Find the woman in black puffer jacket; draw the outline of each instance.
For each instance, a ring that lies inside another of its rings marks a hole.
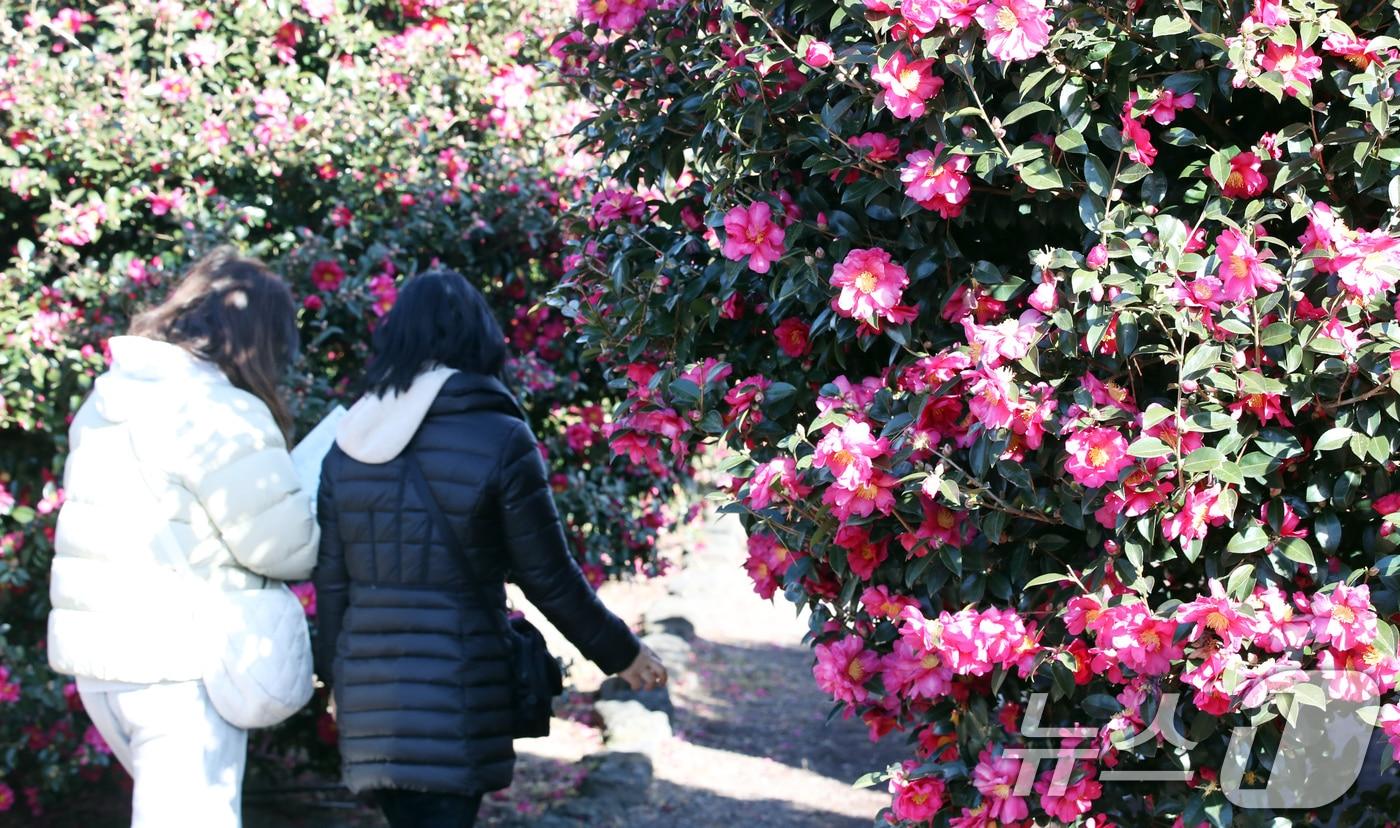
[[[480,294],[458,273],[436,270],[409,280],[375,337],[366,395],[339,424],[336,446],[325,460],[317,502],[323,540],[315,580],[318,596],[317,672],[332,684],[346,784],[355,792],[373,791],[392,826],[472,826],[483,793],[510,785],[514,763],[509,646],[504,629],[506,580],[511,580],[587,658],[639,688],[665,684],[665,668],[597,598],[573,560],[551,496],[537,443],[514,398],[498,378],[505,356],[503,336]],[[454,537],[444,537],[416,483],[415,463]]]

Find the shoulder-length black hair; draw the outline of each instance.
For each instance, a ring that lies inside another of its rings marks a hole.
[[[507,356],[504,335],[480,291],[458,272],[447,269],[434,269],[411,278],[402,286],[393,307],[373,336],[371,357],[364,383],[366,392],[382,396],[394,391],[405,392],[420,372],[432,366],[439,365],[470,373],[501,377]]]

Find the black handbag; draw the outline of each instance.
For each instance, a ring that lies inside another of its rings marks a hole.
[[[507,619],[506,605],[492,598],[477,574],[455,531],[433,495],[416,456],[410,451],[405,451],[406,471],[437,529],[453,548],[461,551],[471,588],[484,606],[488,608],[508,647],[513,712],[512,731],[516,738],[542,737],[549,735],[553,698],[563,692],[563,674],[559,660],[550,653],[542,633],[522,615]]]

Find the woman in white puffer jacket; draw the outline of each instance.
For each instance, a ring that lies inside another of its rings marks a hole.
[[[290,416],[278,390],[297,344],[294,303],[286,285],[262,264],[221,247],[198,262],[164,303],[134,320],[131,335],[110,340],[112,363],[72,422],[65,480],[66,501],[59,515],[51,577],[48,656],[54,670],[77,677],[78,691],[95,725],[134,779],[133,827],[238,826],[247,733],[223,720],[213,708],[200,679],[211,645],[199,635],[199,577],[221,589],[258,589],[268,580],[307,579],[315,565],[319,536],[310,493],[303,491],[286,448]],[[172,565],[171,554],[184,554],[187,565]]]

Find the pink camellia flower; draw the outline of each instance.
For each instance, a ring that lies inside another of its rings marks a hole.
[[[78,247],[84,246],[95,240],[99,231],[99,226],[107,222],[108,212],[104,202],[93,200],[71,210],[68,216],[68,222],[57,227],[56,232],[59,241],[69,246]]]
[[[390,311],[396,301],[398,292],[394,275],[390,273],[380,273],[371,279],[368,286],[371,294],[375,299],[372,309],[377,316],[382,317]]]
[[[1253,247],[1242,233],[1231,228],[1221,232],[1216,239],[1216,251],[1220,261],[1217,276],[1222,280],[1222,295],[1227,300],[1236,302],[1251,299],[1262,293],[1269,293],[1282,284],[1282,275],[1271,266],[1265,263],[1262,254]]]
[[[1400,708],[1393,704],[1386,704],[1381,706],[1379,712],[1378,723],[1387,737],[1392,748],[1395,760],[1400,761]]]
[[[883,585],[867,587],[860,596],[860,602],[865,611],[873,618],[887,619],[892,620],[898,618],[905,609],[911,607],[918,608],[918,601],[909,596],[890,593],[889,587]]]
[[[193,87],[189,79],[184,76],[169,76],[161,79],[159,83],[160,92],[162,99],[169,103],[184,103],[190,99]]]
[[[757,201],[747,207],[737,206],[731,209],[724,218],[726,236],[721,253],[729,260],[738,261],[747,258],[749,268],[758,274],[767,273],[774,262],[782,256],[785,231],[773,221],[772,208],[765,202]]]
[[[966,174],[971,164],[971,157],[964,155],[947,155],[944,144],[938,144],[933,151],[920,150],[910,153],[900,174],[907,196],[925,208],[936,212],[945,219],[956,218],[963,210],[971,186]]]
[[[1400,279],[1400,240],[1386,230],[1357,231],[1342,239],[1337,246],[1337,254],[1334,264],[1339,283],[1348,291],[1363,302],[1368,302],[1393,290]]]
[[[809,325],[797,317],[790,317],[783,320],[774,330],[774,334],[780,348],[786,356],[794,359],[804,357],[810,352],[811,346]]]
[[[1171,669],[1173,663],[1183,656],[1183,648],[1175,642],[1176,621],[1160,618],[1149,612],[1145,605],[1139,604],[1133,607],[1132,611],[1119,616],[1107,631],[1108,642],[1124,665],[1140,675],[1159,676],[1167,674]]]
[[[302,0],[302,6],[309,16],[321,22],[325,22],[334,16],[336,12],[336,5],[335,0]]]
[[[580,18],[587,23],[595,23],[605,31],[625,31],[634,28],[642,19],[653,4],[653,0],[579,0],[577,8]]]
[[[1086,264],[1090,269],[1097,270],[1102,268],[1108,262],[1108,252],[1106,246],[1102,244],[1097,244],[1090,250],[1086,256]]]
[[[880,320],[893,319],[904,291],[909,282],[905,269],[892,261],[890,254],[879,248],[861,248],[852,250],[834,269],[829,284],[842,290],[832,301],[832,307],[841,316],[859,320],[876,329]]]
[[[1073,433],[1066,439],[1066,450],[1068,454],[1064,468],[1076,482],[1087,487],[1096,487],[1115,482],[1122,470],[1132,464],[1132,459],[1127,453],[1127,441],[1116,429],[1103,427],[1090,427]]]
[[[973,23],[977,10],[986,0],[904,0],[900,6],[901,13],[905,20],[922,34],[929,34],[941,23],[945,23],[954,29],[965,29]]]
[[[1365,583],[1355,586],[1339,583],[1331,592],[1319,592],[1311,596],[1312,631],[1319,643],[1328,644],[1337,649],[1346,650],[1370,644],[1377,636],[1377,615],[1370,601],[1369,588]]]
[[[1017,319],[1008,319],[993,325],[976,325],[969,316],[962,320],[964,331],[972,350],[973,358],[994,368],[1007,362],[1014,362],[1026,356],[1033,344],[1044,336],[1044,316],[1036,310],[1027,310]]]
[[[1323,50],[1348,61],[1359,71],[1363,71],[1372,64],[1382,62],[1384,55],[1370,39],[1357,37],[1356,35],[1333,31],[1328,36],[1322,45]]]
[[[791,565],[794,556],[771,534],[755,532],[748,537],[748,558],[744,566],[754,583],[757,594],[765,600],[772,598],[781,584],[778,580]]]
[[[755,509],[763,509],[770,505],[776,497],[796,500],[807,496],[811,491],[811,487],[802,484],[796,465],[795,459],[788,454],[770,460],[758,467],[749,481],[749,493],[745,501]]]
[[[934,59],[911,60],[904,52],[899,51],[883,64],[877,64],[871,76],[883,89],[876,100],[887,108],[895,118],[913,119],[924,116],[927,101],[939,93],[944,83],[943,79],[933,73]]]
[[[201,124],[200,137],[207,147],[210,153],[216,155],[224,148],[230,144],[230,132],[224,123],[211,119],[207,119]]]
[[[319,290],[328,292],[337,290],[345,279],[345,272],[339,264],[330,260],[319,260],[312,266],[310,277],[314,286]]]
[[[1046,270],[1042,275],[1040,281],[1027,299],[1028,305],[1045,314],[1053,314],[1058,306],[1057,279],[1056,274]]]
[[[875,438],[868,423],[852,419],[839,428],[830,428],[817,445],[813,458],[813,468],[827,468],[836,479],[837,484],[852,488],[866,481],[873,472],[873,460],[889,452],[888,438]]]
[[[590,202],[593,213],[590,219],[590,226],[602,227],[617,221],[626,221],[634,224],[646,215],[646,202],[634,192],[610,187],[595,194]]]
[[[93,14],[66,7],[61,9],[55,14],[51,24],[52,29],[56,32],[69,35],[75,35],[80,33],[84,27],[94,19]]]
[[[1013,794],[1021,766],[1021,759],[994,754],[990,745],[983,749],[971,777],[973,786],[982,794],[984,803],[988,805],[987,813],[988,818],[1008,823],[1013,823],[1028,818],[1029,810],[1025,799]]]
[[[878,132],[868,132],[851,138],[848,142],[851,146],[866,150],[864,158],[877,163],[884,163],[892,160],[898,155],[900,143],[898,139]]]
[[[896,819],[917,823],[926,823],[932,820],[945,803],[946,797],[946,784],[942,778],[937,776],[908,777],[907,773],[919,764],[911,760],[905,762],[902,771],[896,773],[890,780],[889,789],[893,797],[891,808]]]
[[[1091,810],[1094,803],[1102,794],[1102,785],[1095,779],[1092,766],[1086,764],[1081,766],[1082,774],[1077,781],[1069,782],[1061,792],[1053,782],[1054,771],[1043,774],[1036,782],[1034,788],[1040,795],[1040,805],[1048,815],[1066,824],[1076,824],[1079,818]]]
[[[0,703],[10,703],[19,702],[21,695],[21,688],[19,682],[11,680],[11,670],[6,666],[0,664]]]
[[[1223,284],[1220,279],[1210,275],[1202,275],[1188,283],[1182,282],[1180,278],[1176,278],[1173,285],[1164,289],[1165,296],[1175,305],[1186,308],[1196,308],[1212,312],[1220,309],[1223,298]]]
[[[1158,123],[1165,126],[1171,123],[1175,118],[1178,111],[1194,108],[1196,101],[1196,97],[1193,92],[1178,95],[1165,88],[1157,96],[1148,112],[1149,116]]]
[[[1048,43],[1050,36],[1049,22],[1051,14],[1042,0],[989,0],[976,10],[975,17],[987,37],[988,52],[1001,63],[1027,60],[1040,53]]]
[[[1282,502],[1282,515],[1277,533],[1278,537],[1285,538],[1305,538],[1310,534],[1307,529],[1301,528],[1301,518],[1287,502]],[[1259,523],[1263,525],[1268,525],[1269,503],[1261,504],[1258,517]]]
[[[1017,388],[1009,368],[1003,366],[994,368],[982,365],[969,373],[968,398],[969,410],[987,428],[1005,428],[1011,425],[1018,408],[1019,397]]]
[[[317,613],[317,596],[314,584],[310,582],[301,582],[288,585],[290,591],[296,596],[308,618],[314,618]]]
[[[1240,670],[1239,683],[1235,691],[1238,700],[1239,707],[1251,709],[1261,707],[1275,696],[1297,685],[1308,681],[1308,675],[1300,669],[1299,663],[1288,659],[1269,659],[1253,667],[1247,667]]]
[[[1225,182],[1218,182],[1225,196],[1233,198],[1255,198],[1267,190],[1268,180],[1260,171],[1261,159],[1253,152],[1243,151],[1236,154],[1230,161],[1230,172]]]
[[[1174,616],[1177,621],[1194,625],[1193,638],[1199,638],[1207,629],[1217,635],[1226,651],[1236,651],[1255,630],[1255,622],[1239,610],[1240,604],[1228,596],[1222,583],[1213,577],[1209,582],[1210,594],[1179,606]]]
[[[1321,65],[1321,58],[1314,53],[1311,48],[1300,48],[1299,44],[1283,45],[1273,39],[1266,43],[1264,54],[1259,57],[1259,65],[1266,71],[1277,71],[1284,77],[1284,92],[1291,97],[1310,92],[1311,83],[1322,76]]]
[[[871,579],[876,569],[888,558],[889,538],[883,538],[878,541],[873,540],[865,527],[843,526],[836,534],[833,541],[847,551],[847,563],[852,572],[858,577],[867,581]]]
[[[1311,629],[1311,618],[1305,615],[1298,614],[1296,605],[1278,586],[1271,585],[1265,588],[1257,588],[1247,603],[1253,608],[1257,622],[1257,630],[1252,642],[1268,652],[1279,653],[1302,648],[1307,644]]]
[[[1372,508],[1376,514],[1383,518],[1389,515],[1400,513],[1400,491],[1396,491],[1377,498],[1372,502]],[[1382,522],[1380,529],[1381,536],[1385,537],[1391,534],[1397,525],[1387,520]]]
[[[952,690],[953,669],[941,648],[942,618],[933,621],[924,616],[917,603],[912,602],[898,611],[900,638],[895,642],[893,650],[882,662],[882,673],[887,691],[912,698],[935,701],[948,694]]]
[[[1123,139],[1129,143],[1128,156],[1132,161],[1151,167],[1155,160],[1157,151],[1151,142],[1151,136],[1140,120],[1123,115],[1120,119]]]
[[[148,197],[148,202],[153,216],[164,216],[172,212],[179,212],[184,206],[187,200],[186,191],[181,186],[170,191],[159,193],[151,193]]]
[[[868,517],[876,512],[885,515],[891,514],[895,504],[894,494],[899,479],[878,470],[872,472],[866,480],[854,486],[832,485],[823,493],[822,502],[831,507],[833,515],[843,523],[854,517]]]
[[[1218,485],[1204,487],[1198,486],[1185,490],[1182,508],[1166,518],[1162,524],[1163,534],[1168,539],[1177,539],[1183,542],[1205,537],[1208,526],[1219,526],[1228,520],[1230,516],[1219,502],[1220,489]]]
[[[813,40],[806,49],[803,59],[806,64],[814,68],[822,68],[831,64],[834,58],[834,53],[830,45],[824,41],[818,40]]]
[[[854,704],[863,703],[870,695],[865,686],[879,671],[879,655],[865,648],[865,642],[857,636],[851,635],[831,642],[815,645],[816,663],[812,671],[818,686],[836,700]]]

